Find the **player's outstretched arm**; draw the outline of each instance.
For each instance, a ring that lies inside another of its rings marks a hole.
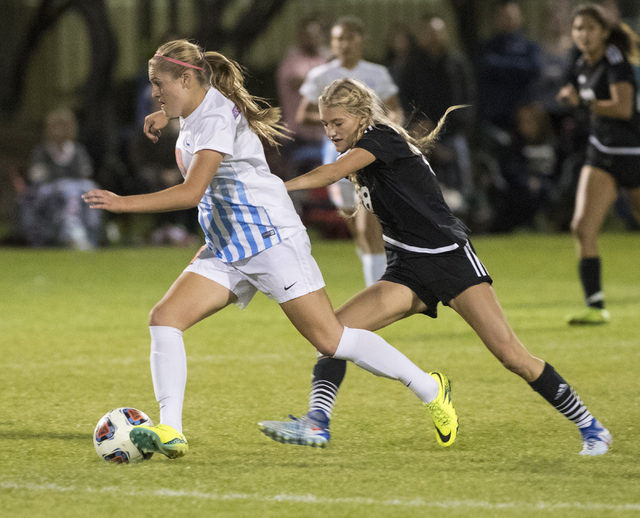
[[[154,193],[128,196],[120,196],[109,191],[96,189],[90,191],[82,196],[83,200],[93,209],[102,209],[117,213],[164,212],[187,209],[197,206],[214,177],[222,161],[223,155],[215,150],[202,150],[195,153],[184,182],[178,185]]]
[[[285,182],[288,191],[324,187],[336,182],[361,169],[375,161],[375,156],[366,150],[359,148],[354,148],[333,163],[323,165],[305,174]]]

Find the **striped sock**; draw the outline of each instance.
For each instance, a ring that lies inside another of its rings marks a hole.
[[[330,419],[332,415],[333,408],[338,391],[346,372],[346,361],[327,357],[324,357],[319,359],[314,368],[313,373],[313,378],[309,402],[309,411],[320,410]]]
[[[530,383],[530,386],[551,404],[555,408],[567,418],[581,428],[588,427],[594,418],[579,397],[566,381],[560,376],[550,364],[546,363],[543,372],[539,378]]]

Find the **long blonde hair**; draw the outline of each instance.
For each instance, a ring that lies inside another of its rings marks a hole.
[[[368,126],[375,126],[379,124],[389,126],[399,133],[408,143],[414,153],[428,155],[437,141],[446,121],[447,115],[452,111],[459,108],[466,107],[466,105],[453,106],[448,109],[432,131],[428,131],[422,126],[415,135],[411,135],[400,125],[391,120],[386,107],[373,90],[363,83],[357,80],[349,78],[345,78],[335,81],[325,89],[319,99],[319,105],[326,107],[334,107],[339,108],[356,117],[365,121],[365,125],[359,126],[354,143],[360,139]],[[359,188],[355,173],[348,177]]]
[[[159,47],[154,57],[148,61],[158,70],[169,73],[173,78],[179,78],[185,70],[193,70],[200,84],[214,87],[235,104],[246,119],[252,131],[265,139],[272,145],[280,146],[279,138],[291,138],[286,135],[287,129],[280,123],[281,115],[280,109],[269,105],[265,99],[250,94],[245,87],[242,67],[234,61],[217,52],[209,51],[205,52],[200,46],[186,40],[182,39],[168,42]],[[187,64],[182,65],[161,57],[166,57]]]

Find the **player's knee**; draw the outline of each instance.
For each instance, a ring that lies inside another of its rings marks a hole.
[[[151,310],[149,314],[149,326],[165,326],[170,325],[168,320],[169,312],[167,311],[162,303],[157,303]]]
[[[574,217],[571,223],[570,227],[572,234],[578,241],[583,242],[593,237],[588,226],[583,218],[578,217]]]
[[[583,233],[583,226],[581,223],[581,219],[579,218],[573,218],[570,225],[570,229],[573,236],[577,238],[580,238],[581,233]]]
[[[336,353],[337,349],[337,344],[325,343],[313,343],[314,346],[320,355],[327,357],[332,357]]]
[[[325,335],[318,334],[317,336],[307,336],[308,339],[316,349],[320,355],[328,357],[332,357],[336,353],[338,346],[339,340],[332,340]]]

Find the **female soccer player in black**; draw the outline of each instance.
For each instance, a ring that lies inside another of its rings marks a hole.
[[[380,281],[358,294],[336,311],[340,323],[374,331],[414,314],[422,313],[435,318],[439,301],[449,306],[462,316],[504,366],[524,379],[551,404],[579,427],[583,438],[582,455],[598,455],[606,453],[611,443],[611,435],[591,414],[565,380],[547,363],[531,355],[517,337],[508,323],[491,285],[492,281],[468,239],[466,227],[452,214],[444,201],[435,176],[424,154],[442,126],[444,118],[431,135],[414,139],[386,116],[382,103],[368,87],[352,78],[334,81],[324,92],[319,103],[321,118],[328,136],[342,155],[335,163],[322,166],[287,183],[288,190],[322,187],[348,176],[356,183],[364,207],[376,214],[382,226],[388,260],[387,270]],[[345,374],[346,363],[335,358],[321,357],[315,367],[309,414],[292,421],[266,421],[259,424],[261,431],[280,443],[307,444],[306,435],[316,436],[319,430],[325,430],[326,441],[313,446],[324,446],[329,440],[329,419],[338,388]],[[436,437],[441,446],[449,446],[456,437]]]
[[[638,47],[631,37],[632,33],[622,29],[620,25],[608,22],[601,8],[594,6],[580,6],[573,13],[572,37],[581,54],[574,65],[569,83],[559,91],[558,100],[569,105],[587,107],[591,113],[591,125],[586,159],[580,174],[571,229],[576,239],[579,259],[579,272],[587,307],[566,317],[569,324],[603,324],[610,320],[609,312],[605,309],[604,296],[601,285],[601,263],[598,247],[598,237],[604,218],[618,196],[618,187],[626,188],[634,215],[640,222],[640,113],[638,109],[638,87],[630,61],[638,61]]]

